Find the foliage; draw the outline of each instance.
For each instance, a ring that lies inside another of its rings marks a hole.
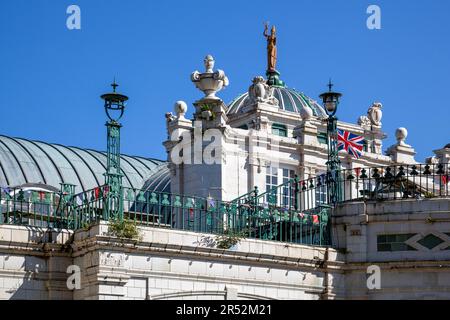
[[[216,115],[215,114],[213,111],[213,109],[211,105],[207,104],[203,104],[201,107],[201,111],[203,112],[204,111],[210,111],[211,115],[211,120],[215,120]]]
[[[431,192],[425,191],[424,194],[424,198],[428,199],[435,198],[437,197]]]
[[[238,232],[227,230],[222,235],[216,236],[215,240],[216,246],[217,248],[222,249],[229,249],[240,242],[241,240],[245,238],[247,232],[243,231]]]
[[[127,220],[125,219],[121,221],[120,219],[114,220],[113,219],[109,221],[109,234],[116,237],[121,238],[140,240],[141,236],[139,230],[138,230],[136,222],[132,220]]]
[[[91,225],[89,222],[85,221],[86,222],[83,222],[81,226],[80,225],[81,229],[83,229],[84,231],[88,231],[90,229]]]

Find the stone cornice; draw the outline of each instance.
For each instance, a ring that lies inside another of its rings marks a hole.
[[[219,261],[235,263],[243,263],[253,265],[262,265],[265,267],[284,267],[290,269],[302,268],[302,270],[311,270],[325,272],[328,270],[339,270],[342,266],[344,262],[336,261],[323,261],[323,255],[325,249],[316,247],[307,249],[315,252],[319,257],[322,256],[322,259],[308,259],[300,257],[291,257],[278,255],[262,254],[251,252],[233,251],[220,249],[195,246],[190,246],[179,244],[172,244],[153,242],[139,242],[120,239],[108,236],[97,235],[81,241],[76,241],[72,244],[74,257],[81,256],[88,252],[105,250],[110,251],[117,251],[126,254],[135,253],[155,255],[171,257],[179,257],[196,259],[203,258],[209,261]],[[320,255],[318,251],[323,251]],[[326,263],[326,270],[324,267]]]

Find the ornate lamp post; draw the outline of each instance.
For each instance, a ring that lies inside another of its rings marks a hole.
[[[341,199],[341,195],[339,181],[339,175],[340,161],[338,155],[338,146],[337,119],[336,115],[339,99],[343,94],[332,91],[333,84],[330,81],[328,85],[329,91],[321,94],[320,97],[322,99],[326,112],[328,116],[327,123],[328,150],[327,174],[329,189],[329,194],[330,202],[334,205]]]
[[[104,106],[106,114],[109,119],[106,124],[107,128],[107,169],[105,175],[104,205],[103,210],[103,219],[107,220],[111,217],[117,219],[123,219],[123,203],[122,174],[120,164],[120,132],[121,124],[118,122],[123,115],[125,107],[125,103],[128,99],[127,96],[117,93],[116,89],[118,85],[114,81],[111,85],[113,88],[113,92],[104,94],[101,97],[105,102]]]

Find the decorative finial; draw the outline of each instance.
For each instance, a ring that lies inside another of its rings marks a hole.
[[[408,146],[405,142],[406,139],[408,135],[408,132],[406,128],[402,127],[401,127],[396,130],[395,134],[397,141],[397,145],[404,146]]]
[[[382,112],[382,104],[378,102],[376,102],[372,104],[372,105],[368,110],[367,115],[368,113],[368,119],[370,120],[371,124],[377,127],[381,127],[382,124],[381,121],[383,113]]]
[[[229,85],[229,81],[224,72],[224,71],[219,69],[215,71],[213,70],[214,64],[214,59],[211,55],[207,55],[204,60],[205,69],[206,69],[204,73],[201,73],[195,70],[191,75],[191,81],[195,84],[197,88],[204,92],[205,96],[203,99],[221,100],[215,96],[216,92],[220,91],[225,87]]]
[[[113,88],[113,92],[116,92],[116,89],[119,85],[116,83],[115,76],[113,82],[111,85]]]
[[[185,119],[185,115],[186,113],[188,108],[186,103],[183,101],[177,101],[174,106],[175,114],[176,112],[177,119],[183,120],[187,120]]]
[[[208,54],[205,58],[204,60],[205,70],[206,73],[213,73],[213,69],[214,67],[215,61],[212,55]]]
[[[332,82],[331,78],[330,77],[329,81],[328,85],[327,85],[329,89],[329,92],[332,92],[332,88],[334,85]]]

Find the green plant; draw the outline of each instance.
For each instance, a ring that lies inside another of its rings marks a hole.
[[[435,198],[437,197],[432,193],[427,191],[425,191],[424,194],[424,198],[428,199]]]
[[[229,249],[240,242],[241,240],[245,238],[246,232],[244,231],[237,232],[226,230],[223,234],[215,237],[215,239],[216,247],[220,249]]]
[[[109,222],[109,226],[108,233],[113,236],[120,238],[132,239],[139,240],[141,239],[141,236],[139,230],[138,230],[136,222],[132,220],[127,220],[123,219],[125,220],[110,220]]]
[[[216,115],[215,114],[213,111],[213,107],[211,105],[207,104],[203,104],[201,107],[201,111],[203,112],[204,111],[210,111],[211,115],[211,120],[215,120]]]

